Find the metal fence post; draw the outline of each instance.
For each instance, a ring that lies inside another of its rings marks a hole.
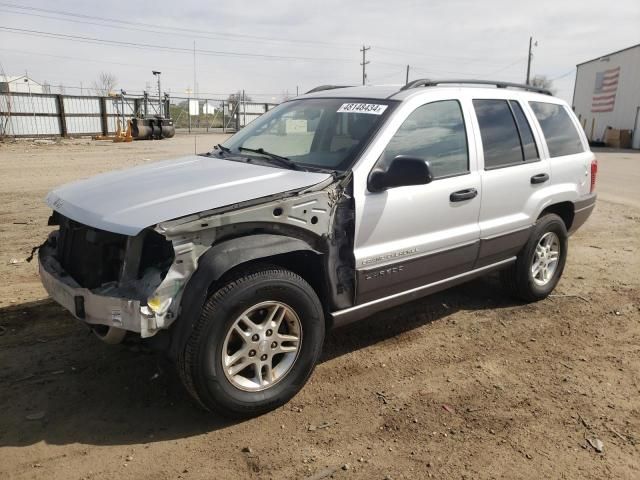
[[[68,136],[65,113],[64,104],[64,98],[62,95],[58,94],[56,98],[57,105],[59,118],[60,134],[63,138]]]
[[[225,102],[223,99],[222,104],[222,119],[223,133],[226,133],[226,126],[225,107]]]
[[[108,127],[108,123],[106,103],[106,97],[100,97],[99,105],[100,107],[100,115],[101,121],[102,135],[108,136],[109,132]]]

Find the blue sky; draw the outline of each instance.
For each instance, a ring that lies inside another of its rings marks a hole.
[[[619,0],[613,4],[568,0],[525,2],[499,0],[401,1],[278,1],[272,0],[220,2],[169,1],[137,2],[40,1],[28,0],[22,3],[0,2],[0,63],[7,75],[28,73],[36,80],[65,86],[68,94],[89,86],[102,70],[116,75],[119,87],[135,93],[153,85],[152,68],[163,71],[163,87],[177,97],[194,88],[192,47],[196,41],[196,86],[202,97],[221,97],[243,88],[255,99],[269,101],[280,98],[284,92],[295,94],[325,83],[354,84],[361,83],[360,46],[369,45],[367,73],[370,84],[404,83],[406,64],[411,65],[410,78],[485,78],[524,82],[529,35],[539,42],[534,49],[532,72],[552,78],[558,95],[571,101],[575,64],[640,42],[640,1]],[[123,44],[95,43],[95,39]],[[115,19],[129,23],[112,22],[107,19]],[[75,37],[60,39],[61,34]]]

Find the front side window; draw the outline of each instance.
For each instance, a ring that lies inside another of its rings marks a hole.
[[[374,133],[397,103],[387,100],[369,99],[365,100],[342,98],[336,99],[303,99],[286,102],[271,110],[249,124],[243,129],[224,143],[230,155],[238,154],[259,159],[267,156],[254,151],[259,150],[289,159],[302,167],[306,166],[334,170],[344,170],[348,169]]]
[[[467,140],[463,115],[459,102],[455,100],[445,100],[422,105],[412,112],[400,127],[385,149],[381,159],[382,165],[388,165],[392,159],[399,155],[403,155],[420,158],[429,162],[432,170],[434,179],[467,173],[469,172]]]
[[[554,104],[543,102],[529,102],[530,105],[541,127],[546,140],[549,151],[550,157],[556,157],[584,152],[584,148],[577,130],[568,113],[562,105]]]

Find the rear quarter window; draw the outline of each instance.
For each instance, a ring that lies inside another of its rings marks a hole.
[[[561,105],[542,102],[529,102],[530,105],[543,131],[549,151],[550,157],[557,157],[584,152],[584,148],[577,130],[566,109]]]

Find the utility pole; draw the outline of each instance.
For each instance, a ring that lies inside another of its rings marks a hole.
[[[193,71],[194,93],[194,97],[197,101],[198,97],[196,79],[196,43],[194,39],[193,44]],[[199,102],[198,105],[198,120],[197,125],[199,128]]]
[[[530,83],[530,73],[532,57],[533,38],[531,37],[530,36],[528,55],[527,69],[526,78],[526,84],[529,85]],[[535,44],[537,47],[537,42]]]
[[[406,86],[409,82],[409,73],[410,67],[411,66],[407,65],[406,70],[406,80],[405,84]]]
[[[363,44],[362,49],[359,50],[362,52],[362,63],[359,64],[362,66],[362,85],[366,85],[366,65],[370,63],[369,61],[366,61],[366,51],[371,50],[371,46],[367,47]]]
[[[160,78],[161,72],[159,71],[152,71],[153,75],[157,78],[158,98],[158,114],[159,116],[163,116],[163,114],[168,112],[163,112],[161,94],[161,85]]]

